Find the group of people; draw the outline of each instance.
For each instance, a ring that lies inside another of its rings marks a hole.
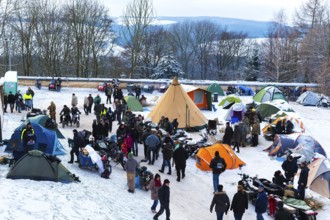
[[[9,94],[4,93],[4,112],[7,113],[7,112],[8,104],[10,108],[10,112],[13,113],[14,109],[19,113],[21,113],[22,110],[31,110],[33,107],[33,98],[35,93],[34,92],[29,86],[28,89],[25,94],[21,94],[20,90],[17,91],[16,94],[13,94],[10,90]]]
[[[226,122],[226,125],[223,137],[222,143],[226,144],[230,146],[233,146],[233,150],[235,150],[238,154],[240,151],[240,146],[244,147],[247,146],[247,137],[250,133],[251,137],[251,146],[255,147],[256,146],[258,145],[259,141],[258,136],[259,138],[260,132],[260,114],[251,106],[247,112],[243,115],[242,120],[238,123],[234,123],[234,129],[230,123],[231,122]]]

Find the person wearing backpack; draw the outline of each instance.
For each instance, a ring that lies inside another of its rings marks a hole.
[[[224,172],[226,169],[227,165],[225,161],[220,155],[218,151],[215,152],[215,157],[211,160],[210,167],[212,169],[213,177],[213,182],[214,192],[217,192],[218,187],[219,183],[219,178],[220,174]]]

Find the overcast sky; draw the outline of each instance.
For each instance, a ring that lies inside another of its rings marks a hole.
[[[274,14],[281,9],[284,9],[289,19],[291,18],[295,10],[301,5],[304,0],[153,0],[155,11],[156,9],[157,16],[212,16],[247,19],[253,20],[266,21],[272,20],[274,18]],[[116,17],[121,16],[124,8],[130,0],[101,0],[110,10],[111,16]]]

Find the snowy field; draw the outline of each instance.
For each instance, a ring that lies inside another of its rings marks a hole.
[[[12,220],[20,219],[24,220],[35,219],[59,219],[126,220],[130,219],[141,220],[153,219],[153,215],[150,210],[152,203],[149,192],[137,189],[135,194],[127,193],[126,174],[120,166],[113,167],[110,179],[102,179],[97,172],[87,171],[79,168],[77,164],[68,164],[70,150],[67,144],[67,138],[72,138],[72,127],[60,128],[66,139],[59,139],[67,151],[66,155],[59,157],[64,165],[73,173],[80,177],[81,183],[66,184],[51,182],[41,182],[29,180],[10,180],[5,178],[9,170],[8,165],[0,165],[0,207],[1,219]],[[161,174],[162,181],[166,178],[170,179],[171,197],[170,207],[172,220],[207,220],[216,219],[215,213],[210,213],[209,208],[213,197],[212,174],[198,170],[195,165],[195,158],[189,158],[187,162],[186,177],[181,182],[177,182],[175,172],[171,175]],[[306,125],[306,133],[312,135],[322,146],[330,156],[330,134],[330,110],[313,107],[304,107],[294,103],[290,103],[293,108],[300,116],[302,120]],[[275,171],[281,168],[281,163],[276,160],[272,160],[262,150],[272,144],[260,135],[259,146],[242,148],[238,156],[247,164],[242,171],[252,176],[257,175],[261,177],[271,179]],[[44,86],[40,91],[33,87],[35,92],[34,107],[46,110],[52,100],[57,105],[57,121],[59,121],[59,113],[65,104],[70,106],[72,93],[78,95],[78,107],[83,113],[83,98],[89,94],[95,95],[99,93],[104,103],[106,96],[95,89],[63,88],[61,92],[48,91]],[[241,176],[236,175],[241,171],[237,170],[228,170],[220,176],[220,181],[231,200],[236,190],[236,186]],[[21,119],[27,112],[20,113],[6,113],[4,118],[3,139],[9,139],[15,128],[21,124]],[[324,204],[323,210],[319,210],[318,219],[329,219],[330,200],[322,197],[308,190],[305,192],[308,197],[312,196]],[[81,117],[81,126],[78,130],[86,129],[91,131],[94,115],[83,115]],[[222,120],[227,111],[219,108],[216,112],[202,111],[208,119],[218,118]],[[146,166],[155,174],[161,168],[162,156],[152,165],[140,164]],[[255,219],[254,206],[249,202],[249,208],[244,215],[243,219]],[[139,153],[138,162],[143,158],[143,146],[139,144]],[[148,100],[157,95],[161,97],[161,93],[155,92],[151,95],[144,94]],[[234,218],[231,211],[223,218],[230,220]],[[253,97],[242,97],[244,103],[249,102]],[[27,87],[18,87],[23,92],[27,91]],[[117,123],[113,122],[113,131],[116,131]],[[150,112],[155,103],[151,103],[148,108]],[[198,133],[193,133],[192,137],[199,137]],[[165,212],[159,219],[165,219]],[[265,214],[265,219],[273,219]],[[2,153],[5,147],[1,146],[0,151]],[[144,111],[143,115],[147,115],[148,111]],[[123,94],[127,94],[126,89]],[[217,138],[221,138],[221,134]]]

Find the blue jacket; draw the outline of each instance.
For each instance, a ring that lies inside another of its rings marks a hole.
[[[156,149],[157,145],[160,143],[159,139],[156,135],[152,134],[148,136],[145,142],[148,147],[148,148],[152,149]]]
[[[263,192],[259,192],[256,200],[255,208],[255,212],[258,213],[265,213],[267,209],[268,205],[268,203],[267,196],[265,191],[261,191]]]

